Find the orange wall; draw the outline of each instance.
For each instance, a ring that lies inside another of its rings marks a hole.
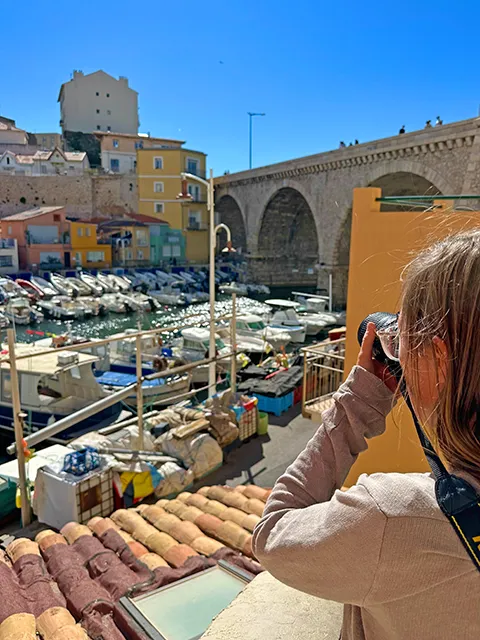
[[[398,312],[401,271],[419,250],[448,235],[466,228],[480,226],[480,212],[452,212],[453,201],[443,201],[442,208],[427,212],[380,212],[380,202],[376,202],[376,198],[381,196],[381,190],[374,188],[354,189],[347,310],[347,333],[345,370],[347,374],[355,362],[358,354],[357,329],[361,321],[370,313],[377,311]],[[359,457],[347,480],[347,484],[353,484],[361,473],[386,472],[398,471],[407,472],[429,470],[421,449],[408,410],[401,402],[387,421],[387,429],[384,435],[369,441],[369,449]]]

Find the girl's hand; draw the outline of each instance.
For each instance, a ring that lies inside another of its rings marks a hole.
[[[394,393],[398,392],[398,381],[389,371],[388,367],[386,365],[379,362],[372,357],[373,344],[376,337],[376,332],[375,323],[369,322],[363,339],[357,360],[357,364],[380,379],[386,385],[388,389]]]

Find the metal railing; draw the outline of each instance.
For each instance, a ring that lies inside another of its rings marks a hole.
[[[231,320],[231,334],[232,348],[228,353],[174,367],[148,375],[142,375],[142,337],[162,334],[198,325],[202,320],[201,314],[192,314],[183,318],[183,324],[179,325],[123,334],[95,341],[76,344],[74,350],[92,349],[115,341],[136,338],[136,381],[124,388],[108,395],[69,415],[64,417],[41,429],[24,437],[23,420],[25,415],[22,411],[17,363],[22,359],[39,357],[47,354],[73,350],[71,345],[58,348],[37,349],[36,353],[29,350],[22,353],[16,350],[14,329],[7,329],[8,351],[0,360],[9,364],[10,373],[15,440],[7,449],[8,453],[16,454],[18,463],[23,527],[31,522],[31,508],[28,495],[25,461],[25,449],[42,442],[130,396],[136,393],[137,417],[139,436],[139,449],[143,451],[144,425],[144,414],[143,382],[191,372],[195,368],[224,360],[230,359],[230,382],[232,391],[235,392],[236,364],[236,296],[232,295],[232,315],[224,315],[210,321]],[[168,399],[177,402],[190,398],[197,393],[199,389],[186,391]],[[211,395],[216,393],[216,382],[211,389],[210,383],[205,387]]]
[[[303,393],[302,402],[302,415],[309,418],[317,417],[326,408],[325,404],[332,396],[343,381],[345,356],[345,337],[332,341],[327,341],[301,349],[304,355]]]

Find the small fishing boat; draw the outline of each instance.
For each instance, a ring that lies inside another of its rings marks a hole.
[[[181,330],[181,338],[173,342],[173,354],[177,357],[188,362],[195,362],[209,357],[209,330],[204,328],[193,327]],[[192,370],[192,383],[205,385],[208,381],[209,364],[201,365]],[[231,353],[231,349],[224,342],[220,336],[216,333],[216,348],[217,356],[222,356]],[[230,369],[230,356],[216,362],[217,374],[226,374]],[[246,355],[241,353],[237,353],[237,368],[240,369],[247,365],[250,361]]]
[[[244,314],[237,317],[236,326],[237,334],[241,336],[252,336],[260,339],[272,345],[273,349],[277,351],[286,346],[292,341],[291,336],[284,328],[280,328],[268,326],[260,316],[253,314]]]
[[[186,306],[188,302],[184,293],[178,291],[175,287],[171,286],[164,286],[161,290],[157,291],[150,291],[149,294],[156,300],[160,303],[164,305],[173,306]]]
[[[103,288],[105,292],[110,293],[118,293],[120,289],[118,285],[110,280],[107,275],[101,273],[97,273],[96,278],[98,282]]]
[[[73,277],[68,277],[67,279],[71,284],[74,288],[79,296],[91,296],[93,293],[92,289],[83,281],[79,278]]]
[[[190,383],[191,377],[189,373],[177,374],[151,380],[146,380],[142,383],[143,399],[144,406],[151,405],[167,406],[180,400],[179,396],[187,394],[190,388]],[[135,373],[121,373],[113,371],[108,371],[96,378],[99,384],[108,392],[114,392],[133,384],[137,381],[137,377]],[[127,405],[133,407],[137,407],[137,395],[135,390],[123,400]]]
[[[125,301],[124,297],[119,294],[110,293],[102,295],[100,299],[105,306],[108,311],[114,313],[123,314],[132,311],[131,306]]]
[[[272,309],[269,325],[274,328],[281,328],[290,334],[291,341],[295,343],[304,343],[307,333],[307,327],[306,323],[302,323],[298,317],[295,310],[299,303],[277,299],[271,299],[266,302]],[[315,326],[316,333],[321,330]]]
[[[86,283],[90,289],[94,296],[100,296],[105,292],[103,287],[99,283],[95,277],[90,274],[82,271],[79,275],[79,279]]]
[[[58,295],[58,291],[53,287],[51,283],[44,279],[38,276],[32,276],[31,281],[34,284],[40,289],[43,294],[44,298],[50,298],[56,295]]]
[[[234,293],[238,295],[244,296],[248,296],[248,289],[246,284],[236,282],[232,282],[227,284],[221,284],[219,288],[221,293],[230,294]]]
[[[238,353],[245,354],[252,362],[257,364],[259,362],[270,353],[272,352],[273,348],[271,344],[260,337],[252,335],[241,335],[237,333],[235,340],[235,346]],[[229,350],[232,351],[233,347],[231,337],[231,331],[230,327],[217,327],[217,333]]]
[[[10,324],[10,321],[3,312],[0,312],[0,328],[8,328]]]
[[[41,300],[37,302],[37,308],[42,312],[45,317],[59,319],[67,321],[68,320],[74,320],[76,316],[75,312],[71,309],[66,308],[62,306],[62,303],[57,296],[48,300]]]
[[[30,298],[34,300],[39,300],[44,297],[44,295],[40,288],[34,283],[24,279],[16,278],[15,282],[26,291]]]
[[[44,318],[43,314],[38,310],[31,307],[28,301],[24,298],[13,298],[8,301],[5,308],[5,315],[13,324],[26,325],[41,322]]]
[[[77,293],[74,287],[71,282],[67,279],[59,274],[51,273],[50,278],[51,282],[54,287],[60,294],[72,297]]]
[[[10,278],[6,277],[0,277],[0,286],[5,298],[8,299],[17,298],[21,298],[28,299],[29,295],[27,291],[18,285],[15,281]]]
[[[17,358],[16,362],[21,381],[21,395],[22,411],[26,412],[25,424],[34,432],[55,420],[59,420],[110,395],[97,381],[94,375],[92,366],[97,360],[96,356],[68,351],[45,353],[43,348],[32,345],[16,343],[16,356],[22,355],[27,357]],[[120,403],[116,403],[56,435],[55,437],[67,441],[77,437],[88,431],[106,426],[119,416],[121,409]],[[13,434],[13,414],[9,371],[11,366],[4,358],[0,363],[1,378],[0,393],[0,429]],[[42,354],[32,358],[36,352]]]

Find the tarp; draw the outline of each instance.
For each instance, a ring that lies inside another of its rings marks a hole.
[[[250,379],[243,382],[238,385],[238,391],[249,395],[256,394],[272,397],[281,397],[291,392],[301,384],[303,376],[303,370],[301,366],[294,366],[287,370],[279,373],[269,380]]]
[[[137,382],[137,378],[135,374],[117,372],[113,371],[106,371],[100,376],[96,378],[96,381],[103,385],[107,385],[119,387],[126,387]],[[142,384],[142,388],[157,387],[162,386],[166,383],[164,377],[152,380],[145,380]]]

